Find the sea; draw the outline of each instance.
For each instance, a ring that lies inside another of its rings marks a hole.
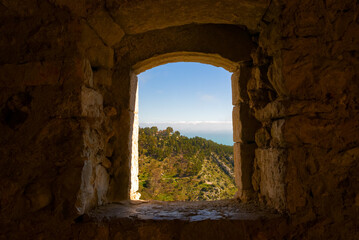
[[[140,123],[140,127],[149,127],[156,126],[160,130],[165,130],[168,126],[172,127],[174,131],[179,131],[182,136],[185,136],[190,138],[198,136],[206,139],[211,140],[219,144],[233,146],[233,142],[232,123],[230,122],[217,122],[194,121],[190,122],[166,122],[158,123],[154,122],[150,123]]]
[[[208,140],[211,140],[217,143],[225,145],[233,146],[233,136],[232,132],[181,132],[181,135],[191,138],[196,136],[204,138]]]

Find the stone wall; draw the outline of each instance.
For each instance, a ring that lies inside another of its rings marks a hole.
[[[134,73],[165,62],[161,56],[172,61],[185,61],[196,60],[218,65],[223,64],[234,72],[232,78],[236,181],[239,190],[238,195],[243,201],[255,201],[289,216],[289,223],[285,230],[287,239],[358,239],[359,178],[358,171],[359,118],[358,101],[359,37],[358,2],[353,0],[333,1],[286,0],[260,1],[193,1],[185,0],[157,1],[153,0],[139,1],[112,0],[98,1],[46,0],[8,1],[0,0],[0,131],[0,181],[0,237],[6,239],[71,239],[71,224],[81,220],[81,214],[99,205],[130,198],[132,157],[136,150],[132,142],[136,112],[134,101]]]
[[[254,152],[256,147],[255,142],[255,132],[260,126],[258,121],[254,118],[253,113],[249,105],[249,98],[247,88],[247,84],[251,77],[252,64],[247,62],[240,65],[236,72],[233,73],[231,78],[232,86],[232,104],[234,105],[232,114],[233,130],[234,152],[235,181],[238,188],[237,196],[243,201],[250,201],[253,197],[253,190],[252,181]]]
[[[274,1],[263,19],[259,39],[259,49],[265,56],[269,56],[269,67],[262,72],[261,79],[268,80],[272,85],[278,97],[269,99],[271,102],[265,106],[259,106],[254,113],[263,126],[256,134],[256,142],[260,148],[256,150],[255,171],[253,178],[253,187],[258,191],[260,199],[268,204],[289,214],[294,228],[289,236],[297,235],[304,239],[318,239],[322,238],[341,239],[354,239],[359,237],[357,220],[359,183],[358,178],[358,139],[359,117],[357,109],[359,88],[358,47],[359,34],[358,3],[354,1]],[[258,51],[253,57],[254,63],[258,58]],[[271,196],[278,196],[274,200]]]
[[[29,1],[25,3],[14,1],[1,1],[0,8],[1,16],[0,65],[0,127],[2,134],[0,139],[1,165],[0,179],[2,183],[0,188],[1,224],[0,237],[10,239],[39,239],[70,238],[70,225],[79,215],[108,201],[107,194],[111,173],[111,145],[114,134],[112,120],[118,112],[115,108],[107,105],[103,89],[111,85],[112,77],[113,52],[106,47],[104,41],[111,41],[104,36],[104,40],[92,28],[96,29],[96,24],[90,25],[87,21],[81,20],[66,8],[59,7],[56,3]],[[113,31],[112,36],[117,37]]]
[[[64,224],[58,224],[63,221],[69,224],[68,219],[77,216],[75,206],[78,191],[80,187],[80,181],[83,163],[83,159],[81,155],[83,138],[80,119],[81,113],[81,90],[80,86],[85,78],[85,73],[72,71],[71,65],[80,64],[76,59],[73,53],[74,46],[68,37],[63,31],[71,32],[72,21],[69,14],[63,11],[55,11],[51,5],[45,3],[40,6],[35,6],[29,3],[17,6],[13,1],[6,4],[1,4],[0,76],[0,120],[0,127],[1,131],[0,144],[0,178],[1,182],[0,193],[1,217],[0,221],[2,238],[15,239],[28,238],[30,234],[34,236],[46,235],[45,229],[54,234],[64,231]],[[31,12],[46,11],[43,17],[32,17]],[[62,21],[57,22],[60,17]]]

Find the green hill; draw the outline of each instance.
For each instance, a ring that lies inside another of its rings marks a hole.
[[[139,175],[141,199],[147,200],[150,199],[166,201],[171,201],[180,200],[185,201],[208,200],[215,200],[233,198],[236,190],[233,173],[233,147],[219,144],[199,137],[189,138],[180,135],[179,131],[173,132],[171,126],[160,132],[156,126],[150,128],[140,128],[139,137]]]

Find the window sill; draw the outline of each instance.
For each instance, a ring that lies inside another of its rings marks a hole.
[[[147,239],[154,239],[158,240],[171,239],[185,240],[192,239],[198,240],[223,239],[283,239],[288,227],[286,218],[269,210],[260,209],[253,205],[240,203],[236,200],[222,200],[220,201],[186,202],[135,201],[126,201],[102,206],[83,216],[73,226],[73,230],[75,235],[79,236],[79,239]]]
[[[133,200],[110,204],[100,207],[87,214],[86,217],[89,220],[94,220],[104,222],[113,220],[126,218],[140,220],[179,220],[191,222],[209,220],[245,220],[272,219],[281,216],[268,209],[260,209],[256,206],[251,204],[244,204],[237,201],[237,200],[232,199],[230,200],[206,201],[187,202],[177,201],[172,202],[156,201],[152,200],[148,201],[137,201]]]

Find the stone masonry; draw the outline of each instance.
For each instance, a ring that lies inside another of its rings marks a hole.
[[[359,2],[351,0],[260,0],[256,1],[248,0],[103,0],[0,0],[0,181],[0,239],[146,239],[156,236],[160,239],[179,238],[211,239],[216,236],[249,239],[359,239],[359,108]],[[86,220],[86,216],[107,204],[136,199],[136,181],[137,83],[136,74],[161,64],[179,61],[193,61],[215,65],[232,72],[233,121],[236,183],[238,187],[238,201],[281,214],[280,220],[244,220],[235,224],[228,220],[189,222],[179,224],[149,219],[146,223],[139,221],[132,225],[130,218],[113,223],[109,220],[104,226],[96,217]],[[173,235],[162,234],[167,228]]]

